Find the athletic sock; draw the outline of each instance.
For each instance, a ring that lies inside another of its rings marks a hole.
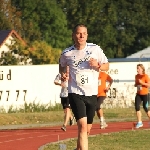
[[[103,122],[104,121],[104,117],[100,117],[100,121]]]

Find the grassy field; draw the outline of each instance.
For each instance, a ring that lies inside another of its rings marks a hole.
[[[102,134],[91,137],[89,137],[89,150],[149,150],[150,148],[150,130],[132,130],[134,131],[122,132],[118,133]],[[50,144],[46,146],[45,146],[44,150],[60,150],[60,144],[65,144],[67,149],[68,150],[74,150],[75,147],[76,149],[76,139],[72,140],[71,139],[68,141],[66,141],[54,144]]]
[[[134,131],[117,133],[105,134],[101,134],[93,137],[89,137],[89,150],[148,150],[149,148],[149,143],[150,131],[140,130],[138,131]],[[59,109],[56,109],[52,111],[43,112],[39,111],[40,112],[18,112],[4,113],[0,113],[0,125],[11,125],[30,124],[44,124],[48,124],[53,126],[57,124],[58,125],[62,125],[63,121],[64,113],[60,106]],[[136,121],[136,117],[134,108],[116,108],[114,109],[103,109],[106,120],[106,121],[110,122],[121,121]],[[67,148],[67,150],[73,150],[76,146],[76,140],[77,139],[64,142],[61,144],[66,144]],[[47,145],[44,150],[60,150],[60,147],[59,147],[61,143],[56,143],[58,144]],[[141,108],[143,120],[147,119],[145,112]],[[95,122],[100,122],[95,114],[94,121]]]
[[[28,113],[30,112],[22,113],[24,112],[10,113],[0,113],[0,125],[6,125],[29,124],[43,124],[47,123],[58,124],[62,124],[64,113],[63,115],[63,110],[54,110],[56,111],[40,112],[36,112]],[[110,121],[108,122],[115,121],[131,121],[136,120],[136,116],[135,113],[134,108],[117,108],[113,109],[104,109],[104,113],[106,120]],[[143,116],[144,119],[148,118],[143,110],[144,109],[141,109]],[[99,121],[98,120],[97,116],[95,114],[94,121],[95,122]]]
[[[149,144],[150,130],[132,130],[134,131],[122,132],[118,133],[102,134],[90,137],[89,138],[89,150],[146,150],[150,149]],[[116,109],[104,109],[106,119],[110,122],[113,121],[136,121],[136,117],[134,108],[129,108],[121,109],[123,108],[118,108]],[[54,144],[50,144],[45,147],[44,150],[60,150],[60,144],[65,144],[67,148],[67,150],[74,150],[75,147],[76,149],[76,139],[72,140],[71,138],[69,141],[66,141]],[[143,120],[148,119],[147,116],[143,110],[144,109],[141,109]],[[99,121],[97,117],[95,116],[94,120],[95,122]]]

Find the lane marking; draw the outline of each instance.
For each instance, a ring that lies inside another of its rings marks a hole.
[[[0,144],[4,143],[8,143],[11,142],[24,140],[34,138],[40,138],[50,136],[54,136],[52,135],[40,135],[42,136],[30,137],[22,138],[11,140],[4,141],[0,142]]]

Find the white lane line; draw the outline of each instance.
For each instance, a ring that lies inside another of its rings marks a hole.
[[[0,137],[5,137],[18,135],[24,135],[31,134],[31,133],[16,133],[11,135],[10,134],[13,133],[15,132],[9,132],[11,133],[9,134],[5,135],[1,135]],[[32,132],[32,133],[33,134],[37,133],[37,134],[42,132]]]
[[[1,142],[0,143],[4,143],[13,142],[13,141],[18,140],[19,141],[20,140],[24,140],[26,138],[18,138],[20,139],[10,140],[9,140]]]
[[[5,143],[11,142],[24,140],[27,139],[36,138],[34,137],[27,137],[25,138],[21,138],[12,140],[8,140],[6,141],[0,142],[0,144]],[[40,135],[42,136],[37,136],[37,138],[47,137],[48,136],[53,136],[51,135]]]
[[[1,137],[6,137],[11,136],[13,135],[2,135],[4,136],[0,136]]]
[[[19,138],[17,139],[4,141],[0,142],[0,144],[5,143],[17,141],[21,140],[20,141],[22,140],[29,139],[37,138],[35,137],[40,138],[50,136],[58,136],[58,134],[58,133],[54,133],[56,134],[51,134],[36,136],[37,137],[33,136],[32,136],[24,138]],[[59,137],[61,135],[67,134],[64,132],[60,133],[59,132]],[[41,132],[31,132],[34,133],[40,133],[43,134]],[[21,133],[24,134],[32,134],[30,133]],[[10,136],[15,136],[13,135],[7,135]],[[20,133],[18,134],[16,135],[18,135],[22,134]],[[75,132],[71,132],[69,133],[73,133]],[[5,136],[4,135],[4,137],[5,137]]]
[[[21,138],[19,139],[15,139],[18,140],[24,140],[26,138]]]
[[[36,136],[39,137],[45,137],[50,135],[42,135],[40,136]]]
[[[31,134],[31,132],[29,133],[18,133],[15,135],[22,135],[27,134]],[[40,133],[42,132],[32,132],[32,134]]]

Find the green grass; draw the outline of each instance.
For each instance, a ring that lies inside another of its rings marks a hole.
[[[54,107],[41,106],[39,105],[31,104],[25,106],[25,109],[15,110],[12,108],[10,108],[8,113],[4,112],[1,109],[0,118],[0,125],[7,125],[32,124],[42,124],[57,125],[62,125],[64,114],[62,107],[59,103]],[[140,130],[135,130],[137,131],[123,132],[119,133],[103,134],[98,135],[94,137],[89,137],[89,150],[142,150],[148,150],[149,148],[149,143],[150,131]],[[130,108],[121,108],[107,109],[103,109],[105,118],[107,122],[116,121],[136,121],[136,117],[134,107]],[[69,142],[65,141],[61,144],[66,144],[67,146],[67,150],[73,150],[76,146],[76,139],[71,141],[71,138]],[[56,144],[52,144],[47,146],[44,150],[60,150],[59,146],[60,142]],[[143,120],[148,118],[147,117],[141,106],[141,109]],[[95,122],[99,122],[98,118],[95,114],[94,121]]]
[[[134,130],[132,131],[116,133],[104,134],[97,135],[93,137],[89,137],[89,150],[146,150],[150,149],[150,130]],[[76,148],[76,139],[72,140],[71,138],[69,141],[66,141],[58,143],[46,145],[44,148],[44,150],[60,150],[59,145],[61,144],[65,144],[67,148],[67,150],[74,150],[72,149]]]
[[[19,124],[37,124],[52,123],[56,122],[57,123],[62,121],[63,119],[63,112],[61,111],[51,111],[49,112],[41,112],[25,113],[0,113],[0,125],[4,125]]]
[[[55,123],[60,124],[62,124],[64,115],[64,113],[61,106],[56,106],[56,108],[49,108],[49,110],[33,112],[28,110],[27,112],[23,111],[11,111],[8,113],[0,113],[0,125],[4,125],[19,124],[40,124],[51,123],[54,125]],[[111,121],[135,121],[136,119],[135,111],[134,108],[115,108],[113,109],[103,109],[106,120],[110,122]],[[142,108],[141,110],[143,119],[147,119],[147,117]],[[99,121],[97,116],[95,114],[94,121],[94,122],[98,122]],[[37,110],[37,108],[36,108],[33,110]]]

